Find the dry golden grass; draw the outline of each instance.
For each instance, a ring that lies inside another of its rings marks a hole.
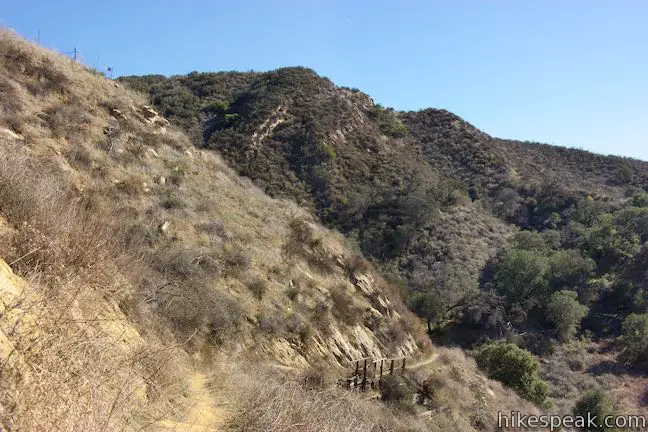
[[[319,432],[406,431],[414,432],[430,430],[426,422],[415,417],[397,412],[376,401],[369,401],[361,394],[349,393],[337,388],[314,386],[312,380],[306,380],[307,376],[292,376],[284,375],[264,366],[239,364],[228,368],[214,377],[215,386],[228,395],[231,417],[226,425],[226,430],[231,431],[287,432],[294,431],[306,432],[315,431]]]
[[[3,141],[0,150],[0,197],[2,213],[15,228],[4,226],[2,255],[29,283],[14,276],[12,270],[3,262],[0,296],[3,306],[0,312],[0,361],[3,366],[3,409],[0,413],[0,425],[11,430],[122,430],[139,410],[152,413],[168,404],[168,398],[181,390],[182,376],[171,364],[178,365],[179,347],[158,345],[154,338],[143,339],[115,305],[133,292],[125,277],[128,273],[121,270],[125,258],[117,232],[100,211],[84,206],[67,192],[39,165],[31,165],[19,147]],[[165,398],[158,408],[154,402]]]
[[[154,416],[157,412],[171,409],[168,398],[182,392],[181,353],[178,347],[157,345],[152,339],[144,340],[120,312],[106,303],[101,292],[81,283],[76,279],[61,283],[54,289],[41,285],[42,273],[34,273],[28,283],[12,275],[10,268],[2,263],[0,295],[5,303],[0,313],[0,360],[3,372],[0,426],[10,430],[41,430],[98,431],[123,430],[125,426],[136,421],[138,415]],[[156,403],[162,394],[167,399]]]

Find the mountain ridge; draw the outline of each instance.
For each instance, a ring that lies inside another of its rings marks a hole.
[[[238,73],[195,73],[190,76],[164,78],[165,92],[172,88],[178,94],[193,93],[197,110],[178,110],[173,103],[179,98],[162,94],[157,83],[146,77],[120,77],[121,81],[151,94],[159,109],[167,116],[191,123],[190,129],[203,131],[195,136],[194,145],[218,150],[241,174],[249,177],[270,195],[290,198],[314,210],[325,224],[357,239],[364,253],[381,261],[389,261],[408,247],[414,231],[429,222],[420,214],[404,222],[401,209],[422,200],[403,190],[417,188],[419,183],[434,183],[435,197],[423,200],[439,208],[458,200],[469,207],[468,200],[481,202],[485,221],[490,213],[501,219],[516,211],[506,207],[519,206],[528,194],[547,185],[581,197],[591,196],[621,203],[628,185],[644,188],[648,181],[648,162],[603,156],[580,150],[494,138],[446,110],[431,108],[414,112],[398,112],[374,103],[371,97],[354,88],[338,87],[308,68],[292,67],[259,73],[240,73],[239,86],[227,94],[219,90],[223,79],[230,83]],[[409,273],[402,263],[390,262],[389,266],[396,266],[400,275]],[[371,244],[376,236],[381,238],[380,245]],[[492,250],[480,259],[482,266]],[[396,226],[411,225],[400,232]],[[209,107],[215,103],[220,107],[214,111]],[[268,124],[272,126],[271,130],[260,131]],[[559,177],[562,184],[551,185]]]

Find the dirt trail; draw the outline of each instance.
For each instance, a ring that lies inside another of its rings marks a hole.
[[[437,352],[434,352],[427,358],[407,367],[409,369],[417,369],[427,365],[434,362],[438,359],[439,356]]]
[[[189,382],[190,402],[184,419],[178,421],[172,420],[165,420],[157,424],[159,431],[206,432],[214,432],[225,431],[224,426],[227,415],[225,407],[218,404],[209,386],[207,377],[203,372],[197,371],[191,375]]]

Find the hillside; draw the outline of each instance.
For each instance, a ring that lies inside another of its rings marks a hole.
[[[636,270],[644,261],[648,227],[648,162],[541,144],[493,138],[446,110],[428,109],[417,112],[398,112],[380,105],[358,90],[340,87],[309,69],[296,67],[260,73],[195,73],[167,78],[159,76],[123,77],[118,81],[149,94],[160,112],[190,130],[194,147],[217,151],[233,168],[273,197],[292,200],[313,212],[325,226],[341,231],[391,282],[399,285],[408,305],[428,323],[430,335],[440,343],[480,349],[492,341],[507,340],[546,359],[539,369],[550,385],[550,395],[567,407],[579,396],[570,390],[584,382],[615,392],[620,380],[630,387],[645,385],[648,339],[632,335],[648,332],[648,286],[643,272]],[[553,365],[548,358],[565,350],[588,358],[589,369]],[[635,411],[645,402],[642,395],[623,395],[624,407]],[[613,357],[615,368],[604,367]]]
[[[0,237],[2,241],[0,268],[0,428],[8,430],[102,431],[107,430],[310,430],[317,431],[477,429],[491,428],[497,411],[523,407],[529,412],[540,411],[513,391],[483,376],[473,361],[458,350],[433,348],[420,320],[404,305],[399,288],[365,259],[350,240],[328,228],[291,200],[270,196],[228,167],[215,151],[194,146],[191,140],[202,136],[205,118],[158,113],[144,96],[77,63],[28,43],[5,29],[0,34]],[[414,363],[406,381],[397,380],[385,402],[336,387],[335,381],[347,375],[351,359],[405,356]],[[253,83],[254,74],[215,74],[223,82],[210,88],[222,98],[231,97]],[[287,113],[278,106],[267,108],[270,118],[251,141],[263,144]],[[317,208],[311,189],[295,179],[292,191],[301,191],[305,207]],[[413,404],[414,383],[434,382],[433,393]],[[242,110],[268,100],[260,83],[256,95],[239,101]],[[367,178],[390,158],[378,152],[368,159]],[[321,154],[317,153],[299,172],[312,181]],[[214,131],[239,118],[225,115],[211,119]],[[297,163],[303,149],[293,148],[293,154],[279,157],[288,164]],[[384,169],[393,182],[400,181],[399,164]],[[427,175],[405,180],[414,193]],[[401,197],[388,197],[385,206],[399,208]],[[288,131],[309,138],[315,129]],[[349,104],[363,96],[346,90]],[[412,152],[403,163],[414,163],[419,154]],[[249,119],[262,119],[250,109]]]
[[[435,109],[402,113],[374,104],[370,97],[354,89],[340,88],[306,68],[287,68],[265,73],[198,73],[168,78],[160,76],[124,77],[119,80],[150,94],[158,109],[194,132],[194,145],[217,150],[241,174],[248,177],[272,196],[290,198],[314,210],[323,223],[348,235],[380,268],[403,279],[415,290],[457,279],[464,285],[475,286],[484,265],[502,248],[504,240],[519,228],[536,229],[554,212],[564,210],[587,196],[615,205],[624,200],[631,190],[645,187],[648,163],[572,149],[494,139],[451,113]],[[561,202],[537,205],[550,195]]]
[[[455,272],[451,254],[439,250],[438,244],[462,240],[449,239],[445,229],[460,232],[496,232],[501,239],[508,230],[490,215],[526,228],[530,221],[510,221],[506,217],[516,209],[509,209],[537,189],[547,186],[572,197],[592,196],[617,202],[623,198],[629,183],[641,188],[646,183],[647,163],[622,158],[601,156],[578,150],[509,141],[492,138],[447,111],[432,109],[416,112],[400,113],[373,103],[370,97],[354,89],[341,88],[305,68],[286,68],[266,73],[198,73],[168,78],[160,76],[122,77],[121,81],[150,94],[157,108],[193,132],[195,146],[218,150],[241,174],[249,177],[270,195],[292,199],[315,210],[324,223],[356,239],[365,254],[378,260],[409,280],[412,276],[412,260],[429,261],[431,254],[437,257],[427,271],[435,273],[437,267],[449,267],[450,274]],[[487,246],[465,251],[464,255],[477,257],[469,265],[471,278],[476,279],[476,272],[502,243],[488,240]],[[468,226],[452,214],[473,213]],[[445,215],[443,228],[433,222],[437,212]],[[430,248],[424,259],[419,252]]]

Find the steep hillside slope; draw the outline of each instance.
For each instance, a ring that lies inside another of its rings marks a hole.
[[[65,310],[66,321],[114,320],[105,314],[116,307],[116,321],[129,317],[126,329],[141,328],[146,337],[133,345],[152,343],[158,337],[175,350],[174,344],[182,344],[190,352],[208,352],[222,344],[240,351],[256,351],[261,357],[294,365],[304,365],[308,360],[325,358],[344,363],[352,358],[398,354],[415,355],[429,344],[417,331],[418,323],[394,296],[389,296],[385,282],[347,248],[343,239],[309,221],[309,217],[293,204],[270,199],[252,185],[233,174],[213,153],[193,150],[185,138],[132,93],[75,65],[3,33],[1,73],[2,109],[2,211],[12,229],[6,232],[3,257],[25,276],[39,279],[44,288],[62,291],[61,307],[78,304],[81,311]],[[61,358],[60,368],[72,371],[70,363],[82,360],[71,353]],[[45,367],[41,360],[21,351],[32,367]],[[51,404],[64,407],[69,396],[63,392]],[[34,335],[7,330],[8,337],[30,338]],[[3,329],[15,328],[7,315],[3,313]],[[102,351],[88,354],[88,362],[98,362]],[[127,331],[116,328],[106,337]],[[15,299],[2,297],[5,304],[13,304]],[[37,339],[46,345],[57,340]],[[18,357],[11,349],[5,355]],[[20,351],[29,347],[14,345]],[[45,416],[42,425],[51,424]],[[89,332],[84,325],[78,331]],[[17,400],[18,408],[26,402]]]
[[[461,272],[444,246],[446,242],[461,243],[462,239],[451,237],[447,233],[471,230],[452,214],[483,214],[480,203],[474,204],[465,197],[468,187],[450,177],[440,177],[435,165],[426,163],[422,146],[413,138],[397,113],[375,105],[369,97],[355,90],[340,88],[305,68],[287,68],[263,74],[244,74],[247,85],[232,87],[229,94],[220,89],[232,80],[232,74],[198,74],[164,80],[159,77],[131,77],[119,79],[142,90],[147,88],[158,108],[169,118],[179,117],[204,133],[194,144],[217,150],[242,174],[250,177],[270,195],[290,198],[314,210],[325,223],[355,239],[364,253],[385,267],[410,280],[414,272],[413,261],[424,262],[430,275]],[[477,280],[477,272],[497,247],[498,240],[479,245],[473,253],[464,254],[470,257],[470,278]],[[487,215],[476,225],[481,232],[506,232],[501,223]],[[188,92],[195,98],[193,108],[179,109],[176,95]],[[444,225],[435,223],[441,218],[442,211]]]
[[[510,234],[518,229],[546,228],[552,214],[573,206],[580,199],[588,196],[619,204],[630,189],[644,187],[648,173],[648,163],[620,158],[595,155],[584,151],[494,139],[449,112],[435,109],[402,113],[374,104],[370,97],[354,89],[341,88],[305,68],[286,68],[264,73],[195,73],[182,77],[124,77],[119,80],[151,94],[157,106],[166,116],[177,118],[197,133],[193,144],[217,150],[239,171],[272,195],[291,198],[314,209],[325,224],[338,229],[355,240],[365,254],[385,270],[404,279],[412,291],[443,285],[448,278],[459,282],[465,295],[473,291],[482,268],[499,251]],[[455,300],[446,300],[448,308]]]
[[[581,371],[576,360],[570,366],[541,363],[540,372],[550,383],[549,392],[565,411],[575,402],[573,388],[587,381],[618,395],[617,383],[645,383],[648,360],[648,338],[635,336],[648,333],[648,285],[643,271],[637,271],[645,261],[648,236],[648,166],[646,162],[533,143],[524,143],[491,137],[446,110],[428,109],[417,112],[398,112],[374,103],[370,97],[355,89],[341,88],[306,68],[285,68],[263,73],[194,73],[185,77],[123,77],[120,81],[149,93],[162,113],[185,123],[193,132],[193,145],[217,151],[236,169],[272,196],[292,199],[313,211],[324,224],[345,234],[391,281],[400,285],[409,305],[428,323],[430,333],[440,341],[497,353],[514,349],[509,345],[487,344],[504,339],[547,359],[575,345],[578,356],[602,363]],[[635,410],[644,403],[641,394],[624,395],[625,408]],[[610,358],[614,358],[614,379],[595,379]],[[488,371],[488,360],[480,366]]]
[[[280,420],[287,430],[375,430],[426,430],[454,424],[458,430],[472,430],[497,411],[520,405],[537,410],[512,392],[478,375],[474,362],[461,356],[438,364],[419,320],[403,305],[397,288],[386,281],[342,235],[322,227],[311,215],[291,201],[271,198],[250,182],[234,173],[213,151],[195,148],[185,134],[150,107],[144,97],[78,64],[26,42],[4,30],[0,34],[0,239],[0,365],[0,428],[10,430],[171,430],[192,425],[202,430],[236,430],[266,430]],[[419,379],[437,376],[442,397],[434,401],[437,412],[425,420],[416,415],[423,410],[405,399],[403,408],[371,401],[329,385],[345,374],[350,359],[393,357],[428,358]],[[247,83],[248,76],[231,75],[224,93]],[[219,415],[195,417],[195,406],[213,408]],[[257,134],[264,143],[276,121],[271,119]],[[326,415],[308,416],[308,410],[327,404]],[[462,388],[462,405],[452,398]],[[310,365],[318,365],[314,373],[303,375]]]

